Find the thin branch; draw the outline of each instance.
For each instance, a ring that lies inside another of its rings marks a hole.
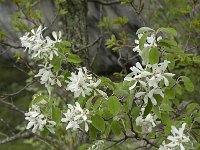
[[[96,40],[89,44],[84,47],[81,48],[73,51],[77,52],[85,49],[86,49],[95,45],[102,37],[103,36],[99,36]]]
[[[90,66],[92,66],[97,56],[98,52],[99,51],[102,44],[103,38],[102,38],[100,39],[99,39],[98,43],[97,48],[93,57],[91,60]],[[103,7],[104,6],[100,5],[99,14],[99,19],[100,17],[99,22],[103,20]],[[100,30],[100,36],[103,37],[103,31],[101,27]]]
[[[34,81],[30,83],[25,86],[19,90],[13,93],[7,93],[1,95],[8,96],[13,96],[19,94],[21,92],[34,83]]]
[[[109,149],[114,146],[117,145],[121,144],[122,143],[127,140],[127,137],[124,137],[124,138],[117,141],[113,144],[104,149],[105,150]]]
[[[122,3],[118,0],[109,1],[111,0],[104,1],[98,0],[88,0],[88,2],[91,2],[96,3],[102,5],[108,5],[119,4]]]
[[[6,46],[17,49],[21,48],[25,48],[24,47],[20,46],[18,46],[7,43],[0,41],[0,44]]]
[[[24,111],[19,109],[19,108],[12,103],[4,101],[5,100],[0,100],[0,103],[4,104],[8,106],[13,110],[17,111],[23,114],[24,114]]]
[[[0,144],[6,144],[6,143],[14,141],[19,139],[28,138],[32,136],[33,134],[31,132],[27,131],[28,132],[21,133],[15,134],[17,135],[12,136],[0,141]]]
[[[140,21],[143,25],[144,26],[146,26],[145,20],[144,19],[141,15],[142,10],[140,10],[138,11],[136,7],[138,6],[136,6],[132,3],[130,4],[133,9],[133,10],[135,13],[136,14],[137,14]]]

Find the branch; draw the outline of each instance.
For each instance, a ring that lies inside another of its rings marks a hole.
[[[23,112],[25,111],[21,110],[12,103],[4,101],[5,100],[0,100],[0,103],[6,104],[8,106],[13,110],[17,111],[23,114],[25,113]]]
[[[128,138],[129,137],[124,137],[124,138],[117,141],[115,141],[115,143],[111,145],[104,149],[105,150],[109,149],[114,146],[117,145],[118,145],[127,140]]]
[[[73,51],[77,52],[80,51],[93,46],[94,45],[103,37],[101,36],[99,36],[96,40],[89,44],[84,47],[81,48]]]
[[[102,5],[108,5],[119,4],[122,3],[118,0],[108,1],[110,0],[105,1],[97,0],[88,0],[88,2],[91,2],[96,3]]]
[[[7,93],[3,94],[2,92],[2,95],[7,96],[13,96],[18,94],[24,90],[28,87],[36,81],[34,81],[30,83],[25,86],[19,90],[13,93]]]
[[[0,44],[6,46],[17,49],[21,48],[25,48],[21,46],[11,45],[11,44],[0,41]]]
[[[28,132],[21,133],[15,134],[17,135],[12,136],[0,141],[0,144],[6,144],[6,143],[14,141],[18,139],[27,138],[31,137],[33,134],[32,133],[27,131]]]

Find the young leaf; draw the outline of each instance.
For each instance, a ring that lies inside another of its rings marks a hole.
[[[168,39],[161,39],[158,43],[159,45],[171,48],[171,47],[176,46],[177,46],[177,45],[176,41]]]
[[[146,117],[151,111],[153,106],[151,100],[148,100],[148,103],[146,107],[145,106],[145,110],[143,116]]]
[[[104,131],[105,129],[105,124],[104,120],[101,116],[97,115],[96,115],[91,118],[92,122],[92,125],[97,129],[100,131]]]
[[[153,32],[154,30],[148,27],[141,27],[141,28],[137,30],[136,34],[142,33],[150,31]]]
[[[110,96],[112,97],[109,97],[108,104],[108,108],[113,115],[115,115],[119,113],[121,109],[121,105],[118,98],[114,96]]]
[[[150,47],[146,47],[142,49],[142,51],[141,55],[143,62],[142,60],[143,65],[144,65],[148,64],[149,60],[149,53]]]
[[[52,120],[56,122],[57,123],[59,123],[61,119],[61,112],[59,108],[55,107],[53,107],[52,110]]]
[[[111,125],[111,129],[112,131],[115,135],[119,135],[121,133],[121,129],[119,121],[113,121]]]
[[[67,61],[73,63],[75,63],[76,64],[81,62],[81,60],[79,56],[74,54],[70,54],[67,58]]]
[[[173,108],[168,104],[161,104],[160,109],[161,107],[161,110],[169,112],[169,111],[173,111]]]
[[[139,48],[142,49],[143,48],[147,38],[148,34],[147,33],[143,34],[143,35],[139,41]]]
[[[177,36],[177,31],[175,29],[171,28],[162,28],[164,27],[160,28],[156,31],[158,32],[162,32],[169,35],[173,36]]]
[[[196,103],[190,103],[187,107],[186,109],[187,113],[187,114],[191,114],[194,110],[198,108],[198,104]]]
[[[152,48],[149,53],[149,63],[153,65],[154,64],[158,63],[159,61],[159,52],[157,48]]]
[[[97,129],[92,125],[90,125],[89,130],[90,139],[93,140],[95,140],[97,135]]]
[[[182,79],[184,83],[184,85],[187,91],[192,92],[194,91],[194,86],[192,82],[188,77],[184,76],[182,76]]]
[[[132,116],[133,118],[137,118],[139,114],[141,109],[138,107],[134,107],[132,110]]]

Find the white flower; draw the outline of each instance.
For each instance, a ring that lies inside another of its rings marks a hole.
[[[157,116],[155,114],[151,113],[150,113],[144,118],[143,119],[144,109],[143,107],[141,110],[140,117],[139,115],[136,119],[136,124],[137,126],[141,126],[142,127],[142,131],[143,133],[147,133],[151,132],[153,127],[154,127],[159,123],[161,122],[157,121],[156,122]]]
[[[83,110],[80,106],[81,105],[77,102],[76,101],[75,106],[73,106],[70,104],[68,104],[68,108],[67,113],[64,113],[64,115],[65,117],[61,119],[61,121],[67,123],[66,130],[70,129],[71,127],[74,131],[81,127],[79,125],[83,123],[85,124],[85,131],[87,132],[89,130],[88,125],[88,123],[91,123],[90,119],[89,121],[87,115],[89,115],[89,110],[87,109]]]
[[[162,38],[160,35],[157,39],[155,33],[152,33],[149,37],[148,35],[145,44],[144,42],[144,47],[157,47],[157,46],[156,42],[161,40]],[[141,57],[142,50],[141,52],[141,49],[139,47],[139,40],[142,38],[143,34],[141,33],[139,34],[138,35],[138,40],[135,40],[135,44],[137,44],[137,45],[134,49],[133,47],[133,51],[138,52]]]
[[[169,86],[169,82],[167,78],[168,77],[172,77],[176,74],[169,73],[165,73],[166,70],[168,65],[169,61],[165,60],[164,62],[157,64],[151,65],[147,65],[145,70],[142,66],[138,61],[136,64],[137,65],[130,68],[132,72],[125,77],[124,80],[132,82],[133,80],[133,85],[129,87],[129,90],[133,90],[136,86],[138,84],[142,85],[141,86],[140,91],[136,92],[135,97],[138,98],[142,96],[145,103],[147,103],[149,98],[151,100],[153,105],[157,105],[156,99],[154,98],[154,94],[158,94],[164,97],[163,90],[164,87],[165,86]],[[160,88],[161,83],[159,82],[164,81],[164,84],[165,85],[161,87]]]
[[[144,99],[145,104],[149,103],[148,102],[148,99],[150,99],[153,105],[157,105],[157,102],[155,98],[154,99],[154,94],[158,94],[164,98],[164,95],[161,89],[157,88],[154,88],[149,91],[143,92],[137,92],[135,95],[136,98],[138,98],[142,96],[144,96],[143,101]]]
[[[29,122],[26,129],[29,129],[33,127],[32,131],[34,134],[37,130],[42,131],[44,130],[44,126],[46,125],[46,119],[45,119],[43,114],[40,113],[40,109],[39,106],[35,105],[32,105],[32,107],[27,114],[26,112],[25,115],[25,120],[28,120]]]
[[[25,51],[28,50],[28,53],[32,55],[32,58],[36,58],[43,59],[43,58],[52,60],[54,55],[58,56],[58,50],[55,46],[55,44],[61,42],[61,33],[60,31],[58,37],[54,31],[52,34],[52,35],[54,38],[54,40],[51,39],[47,36],[45,39],[42,34],[42,32],[47,28],[43,28],[42,30],[42,26],[39,26],[37,30],[36,31],[32,29],[31,32],[27,33],[22,37],[20,37],[21,43],[24,48],[25,46]]]
[[[189,137],[184,134],[184,130],[185,130],[186,123],[183,123],[181,128],[178,129],[174,126],[171,127],[171,132],[173,136],[168,136],[168,137],[167,139],[171,141],[168,145],[167,143],[167,146],[172,148],[177,146],[181,146],[180,147],[181,150],[185,150],[184,145],[183,147],[183,143],[189,142],[190,141]]]
[[[58,76],[58,72],[57,71],[54,76],[54,73],[52,71],[53,65],[47,63],[44,65],[39,65],[40,67],[44,67],[40,69],[38,74],[35,75],[35,77],[41,77],[40,79],[40,83],[45,85],[45,86],[47,89],[50,95],[50,92],[51,94],[50,87],[55,84],[56,84],[60,87],[61,87],[61,83],[59,79],[59,78],[63,78],[63,76],[62,75]]]
[[[184,130],[185,130],[186,123],[183,123],[181,128],[178,129],[174,126],[171,127],[171,131],[172,135],[168,136],[167,139],[171,142],[167,144],[165,144],[165,140],[162,144],[164,144],[160,146],[159,150],[173,150],[177,148],[180,148],[180,150],[185,150],[185,146],[184,148],[183,143],[186,143],[190,141],[189,137],[184,134]]]
[[[164,142],[163,140],[162,145],[160,145],[159,150],[172,150],[172,149],[168,147],[165,143],[165,140]]]
[[[87,150],[103,150],[104,146],[104,141],[102,140],[98,140],[95,144],[88,148]]]
[[[124,80],[127,81],[135,81],[133,85],[130,87],[129,86],[129,90],[131,90],[135,88],[138,82],[145,87],[146,85],[146,83],[140,79],[148,76],[153,74],[143,69],[142,65],[138,62],[137,61],[136,66],[131,67],[130,69],[132,72],[125,77]],[[133,76],[135,77],[130,77]]]
[[[33,127],[32,131],[34,134],[37,130],[42,131],[43,131],[45,126],[46,126],[49,131],[53,133],[55,133],[54,130],[54,126],[57,124],[53,121],[46,120],[48,119],[43,115],[45,114],[42,114],[39,106],[37,105],[32,105],[32,107],[30,108],[28,113],[25,113],[25,120],[27,120],[30,122],[27,125],[26,129],[29,129]]]
[[[86,68],[84,66],[83,68],[79,68],[78,70],[78,74],[73,73],[72,71],[71,76],[70,78],[69,76],[69,80],[71,81],[66,81],[68,84],[67,88],[65,89],[70,91],[73,92],[74,92],[74,96],[75,98],[80,96],[81,94],[84,98],[86,95],[90,95],[94,88],[95,88],[100,84],[101,80],[98,80],[95,82],[92,77],[92,74],[88,74],[88,72]]]

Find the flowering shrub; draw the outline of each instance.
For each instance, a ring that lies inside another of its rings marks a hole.
[[[49,132],[54,134],[65,127],[66,131],[86,133],[89,132],[89,138],[86,143],[80,146],[79,149],[98,150],[107,149],[126,141],[128,139],[132,139],[138,141],[144,141],[141,146],[145,146],[161,150],[189,149],[193,149],[196,141],[190,131],[197,122],[192,122],[192,119],[187,118],[187,115],[177,115],[176,111],[180,110],[179,105],[178,96],[181,90],[185,88],[189,92],[193,91],[194,87],[189,78],[185,76],[179,76],[169,71],[174,68],[174,64],[168,56],[177,54],[178,44],[172,39],[177,34],[175,30],[171,28],[160,28],[156,31],[147,27],[140,28],[137,32],[138,36],[138,40],[134,40],[136,45],[132,50],[138,53],[142,60],[142,63],[138,62],[130,68],[130,73],[122,75],[125,77],[120,81],[115,82],[106,77],[100,77],[87,70],[88,68],[79,66],[72,72],[64,70],[62,65],[66,63],[76,65],[81,62],[79,56],[74,54],[70,50],[70,43],[61,39],[61,32],[58,36],[54,31],[52,34],[53,40],[48,36],[44,38],[42,33],[45,29],[40,26],[36,31],[32,30],[19,39],[34,61],[38,62],[41,68],[38,73],[34,75],[35,78],[40,77],[40,83],[46,87],[48,94],[35,94],[28,113],[25,113],[26,118],[29,122],[27,125],[27,129],[33,128],[31,132],[43,134]],[[56,102],[52,92],[58,88],[62,88],[65,94],[68,90],[72,93],[71,97],[72,99],[71,104],[66,101],[62,101]],[[197,106],[193,104],[187,107],[187,113],[194,113]],[[110,142],[116,142],[112,145]],[[68,105],[60,105],[66,103]],[[177,129],[181,124],[181,128]]]

